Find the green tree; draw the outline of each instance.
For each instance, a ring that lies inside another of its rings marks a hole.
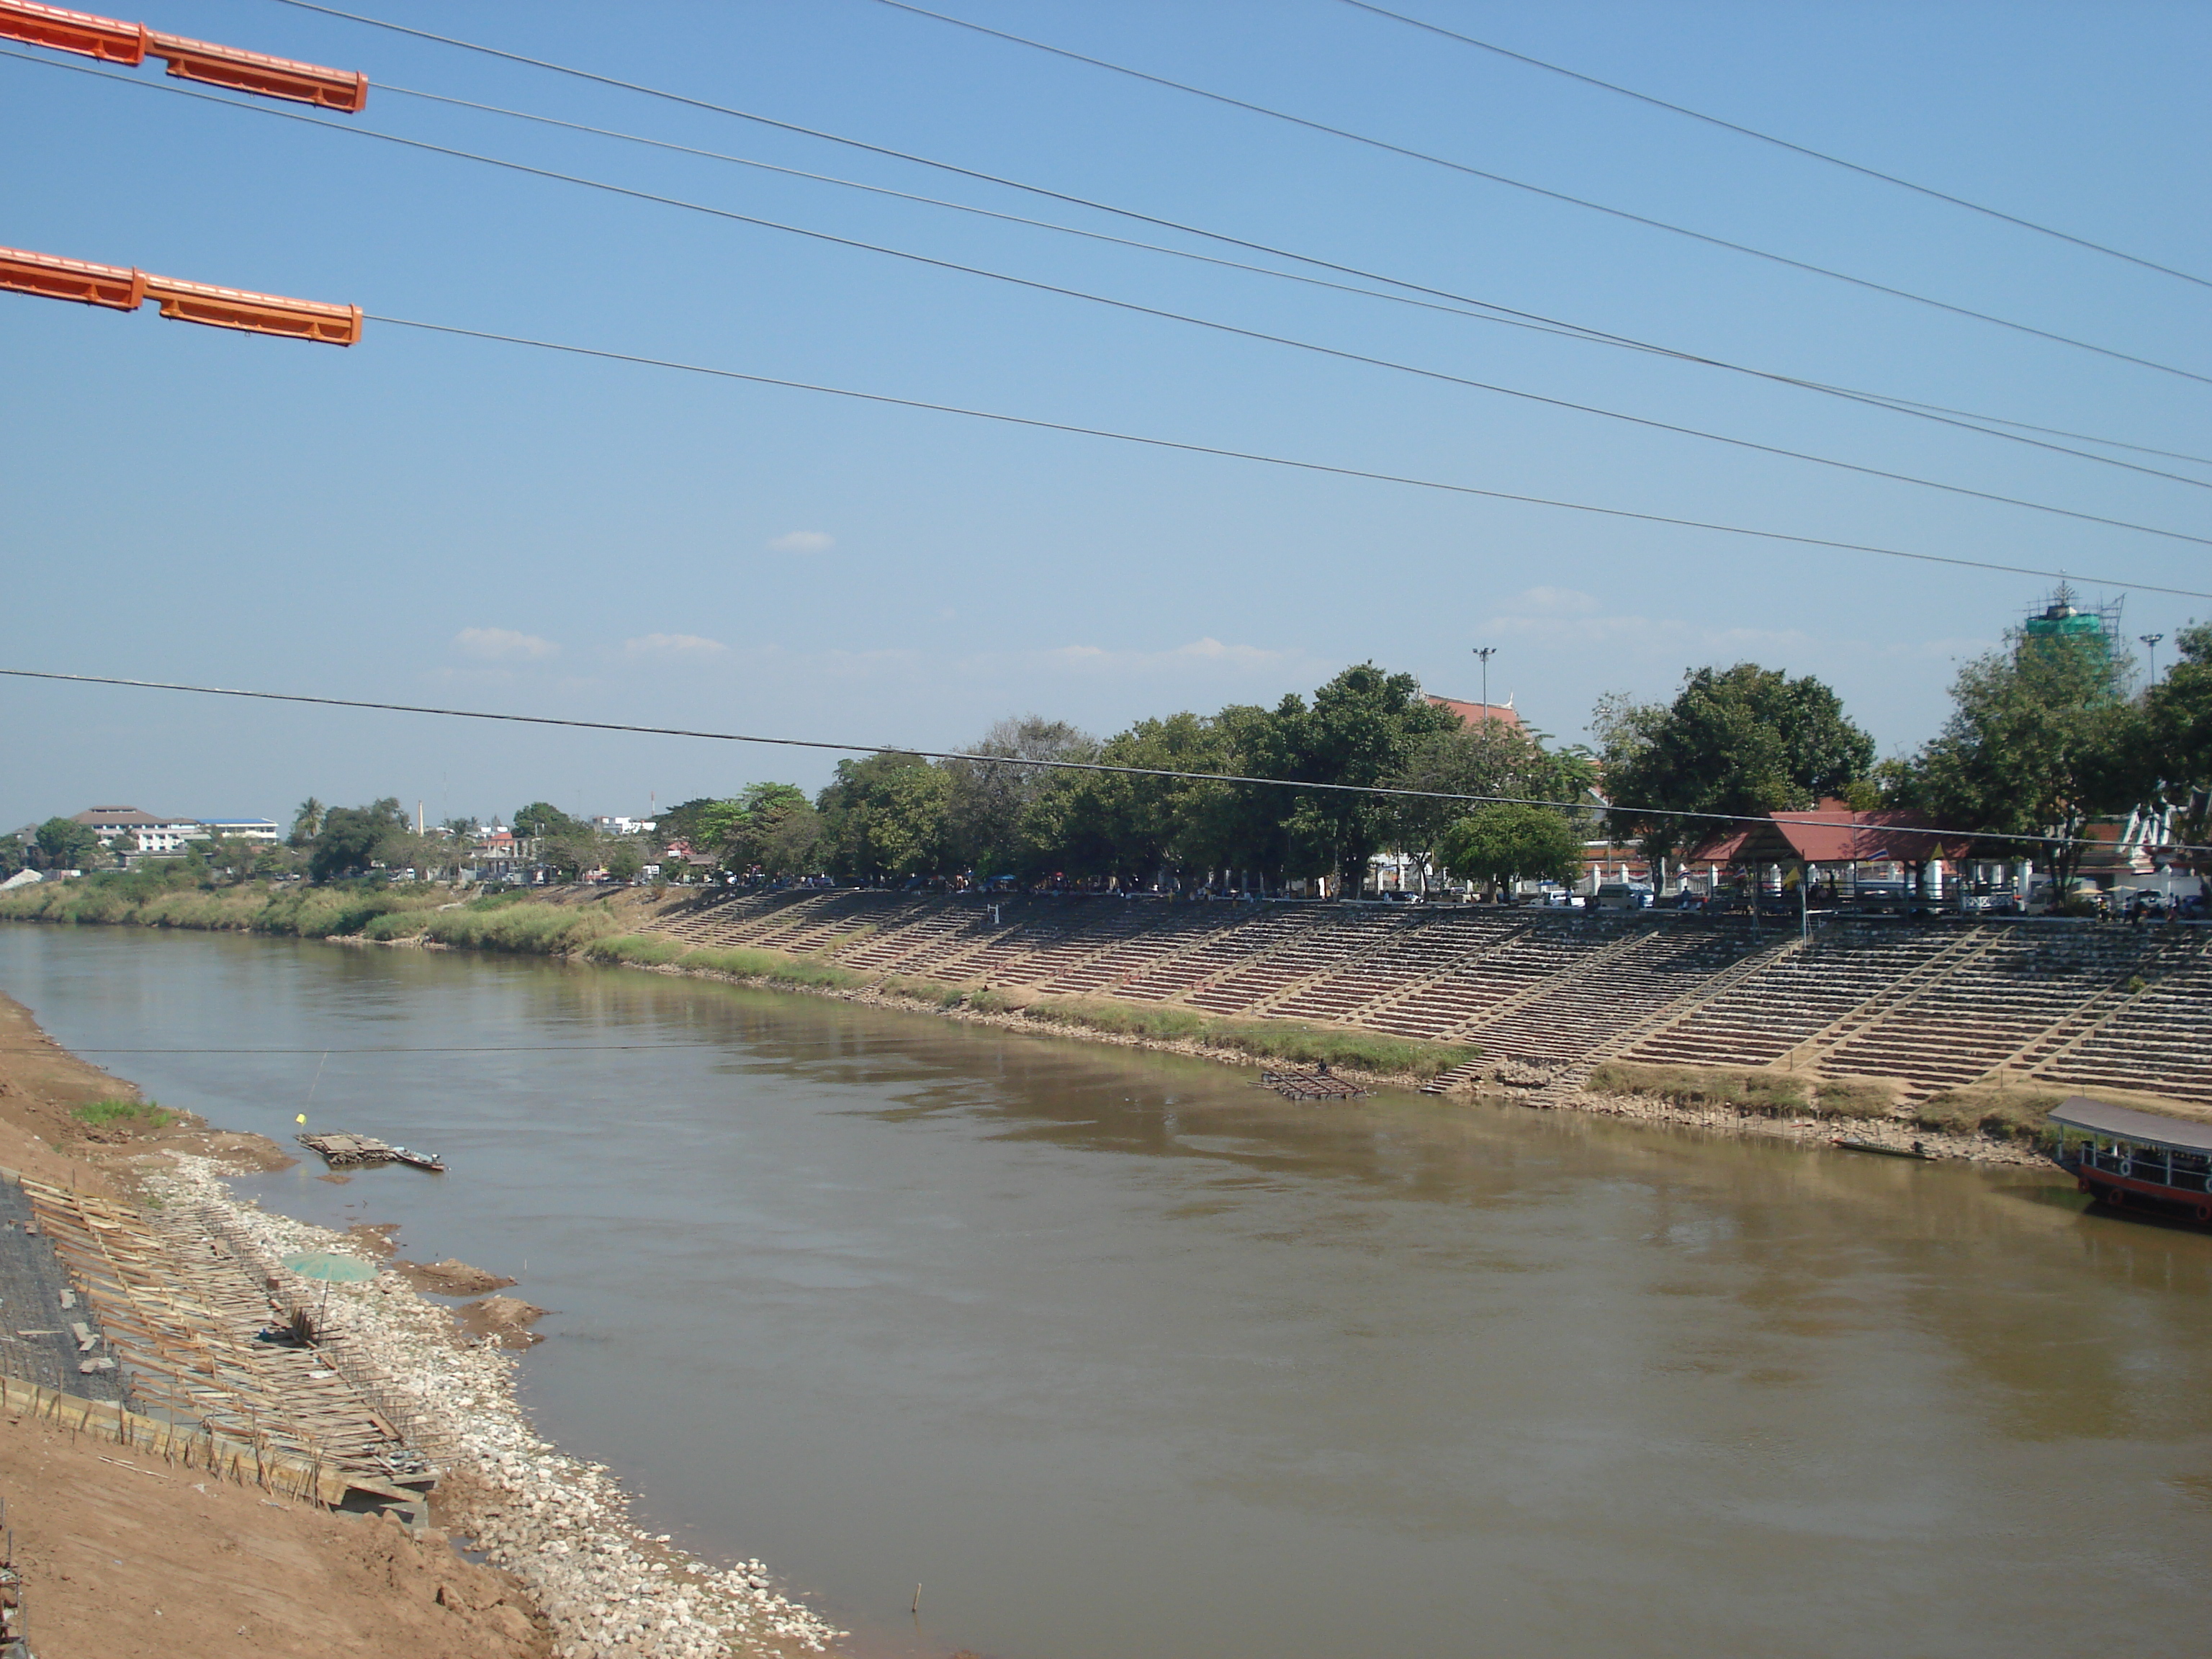
[[[617,881],[631,882],[637,879],[644,863],[641,853],[633,841],[625,838],[607,848],[602,864],[609,877]]]
[[[1286,775],[1301,781],[1374,787],[1401,774],[1423,740],[1458,728],[1458,716],[1427,702],[1414,676],[1387,673],[1370,662],[1347,668],[1316,692],[1310,708],[1288,699],[1278,710],[1289,764]],[[1294,859],[1307,874],[1334,871],[1346,896],[1361,892],[1371,856],[1390,839],[1399,811],[1389,798],[1333,789],[1300,791],[1288,821]]]
[[[1206,782],[1188,785],[1184,807],[1184,841],[1191,864],[1200,868],[1229,870],[1262,891],[1282,883],[1292,872],[1294,848],[1290,826],[1301,792],[1287,787]],[[1291,696],[1271,709],[1254,705],[1229,705],[1206,723],[1213,763],[1194,768],[1249,778],[1291,778],[1297,775],[1296,745],[1306,710],[1302,699]]]
[[[299,873],[306,861],[306,855],[283,843],[267,842],[254,842],[249,872],[253,878],[264,880]]]
[[[1926,811],[1945,826],[1994,835],[2052,836],[2047,860],[2062,893],[2079,866],[2081,848],[2073,843],[2094,817],[2128,811],[2157,791],[2150,777],[2146,713],[2121,695],[2132,663],[2098,635],[2037,636],[2015,629],[2002,647],[1963,666],[1952,686],[1953,714],[1918,758],[1917,793]],[[1979,850],[1997,857],[2019,858],[2022,843],[1993,841]]]
[[[560,836],[573,839],[591,835],[590,826],[548,803],[538,800],[515,811],[512,822],[513,833],[519,837]]]
[[[1435,733],[1415,744],[1405,769],[1387,781],[1394,787],[1467,797],[1505,797],[1579,804],[1595,789],[1598,777],[1593,757],[1579,747],[1555,752],[1546,748],[1541,733],[1493,719]],[[1475,804],[1464,800],[1431,799],[1401,800],[1394,808],[1392,837],[1398,849],[1415,855],[1423,866],[1444,864],[1440,848],[1446,833],[1466,817]]]
[[[1550,879],[1565,883],[1577,879],[1582,872],[1582,837],[1568,815],[1547,807],[1499,802],[1451,823],[1440,839],[1437,854],[1444,868],[1460,878],[1507,885],[1525,879]]]
[[[316,883],[364,874],[381,858],[386,842],[406,832],[407,818],[397,798],[385,798],[362,807],[327,809],[309,854],[308,873]]]
[[[1069,724],[1031,715],[998,721],[969,752],[999,758],[994,761],[956,759],[941,763],[947,781],[946,830],[952,860],[982,878],[1006,874],[1031,877],[1055,861],[1032,837],[1034,811],[1039,800],[1066,775],[1037,762],[1092,760],[1099,751],[1097,740]]]
[[[826,855],[836,873],[854,877],[903,877],[943,873],[948,864],[945,823],[946,779],[943,771],[915,755],[893,751],[838,763],[836,779],[823,793],[818,802]]]
[[[1614,695],[1601,701],[1593,722],[1601,736],[1605,793],[1614,803],[1608,824],[1615,836],[1637,840],[1652,858],[1670,857],[1710,836],[1720,824],[1668,813],[1755,814],[1811,808],[1822,798],[1844,796],[1874,765],[1875,741],[1845,715],[1838,695],[1820,681],[1745,663],[1722,671],[1709,667],[1690,671],[1672,704],[1638,704]]]
[[[599,837],[593,827],[545,801],[535,801],[516,811],[511,822],[514,836],[536,841],[536,860],[555,881],[575,881],[585,870],[598,867],[600,858]]]
[[[67,817],[53,817],[40,824],[32,835],[32,861],[42,871],[99,868],[113,862],[107,848],[90,827]]]
[[[310,796],[297,809],[289,836],[289,844],[295,848],[304,848],[311,844],[321,832],[327,808],[316,798]]]
[[[2203,846],[2212,841],[2212,624],[2193,624],[2178,633],[2179,661],[2144,699],[2148,757],[2145,770],[2154,803],[2172,810],[2173,838],[2181,843]],[[2212,872],[2212,860],[2198,854],[2191,865],[2200,874]]]
[[[749,784],[736,799],[715,803],[704,823],[715,837],[711,845],[722,854],[726,866],[741,872],[757,866],[771,874],[805,873],[769,869],[770,861],[783,863],[794,846],[804,844],[804,836],[778,836],[793,814],[812,814],[812,806],[803,789],[788,783],[763,781]]]
[[[1184,779],[1145,775],[1146,771],[1223,771],[1229,766],[1215,722],[1188,712],[1139,722],[1093,750],[1090,757],[1101,765],[1139,769],[1129,772],[1061,773],[1043,780],[1024,812],[1018,839],[1026,849],[1024,874],[1111,878],[1123,886],[1146,886],[1164,871],[1178,881],[1211,862],[1200,799],[1206,787]]]
[[[782,805],[767,817],[757,836],[757,861],[765,873],[775,878],[817,874],[823,869],[823,817],[813,804],[803,798],[795,802]]]
[[[197,878],[210,884],[242,879],[251,872],[258,848],[246,838],[227,836],[216,830],[205,838],[187,842],[185,846],[185,860]]]
[[[664,846],[678,841],[685,842],[696,850],[702,851],[712,843],[700,829],[701,817],[706,810],[719,805],[715,798],[700,796],[661,811],[658,817],[656,833]]]

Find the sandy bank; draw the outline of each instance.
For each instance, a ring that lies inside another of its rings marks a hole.
[[[568,1455],[535,1435],[514,1397],[514,1358],[495,1343],[466,1336],[447,1308],[423,1300],[393,1272],[358,1284],[331,1285],[325,1316],[332,1337],[349,1342],[383,1372],[404,1404],[445,1437],[436,1455],[447,1475],[433,1508],[439,1522],[521,1581],[550,1627],[556,1659],[719,1659],[726,1653],[783,1655],[823,1652],[839,1633],[802,1605],[777,1593],[758,1560],[719,1571],[636,1528],[629,1519],[629,1497],[603,1468]],[[210,1205],[269,1262],[309,1250],[367,1255],[349,1237],[240,1203],[231,1195],[215,1159],[184,1155],[144,1180],[167,1203]]]
[[[404,1407],[433,1428],[445,1478],[431,1503],[432,1527],[417,1539],[395,1522],[336,1514],[22,1418],[0,1419],[0,1485],[23,1575],[32,1645],[43,1659],[187,1659],[274,1652],[318,1659],[367,1652],[407,1659],[698,1659],[823,1653],[839,1634],[808,1608],[778,1594],[758,1560],[720,1569],[668,1547],[628,1521],[629,1497],[603,1468],[567,1455],[535,1436],[514,1398],[514,1360],[501,1343],[526,1344],[533,1308],[499,1296],[456,1312],[416,1292],[402,1267],[434,1293],[469,1295],[513,1282],[452,1261],[416,1267],[396,1262],[366,1282],[330,1288],[329,1326],[374,1361]],[[385,1228],[338,1235],[238,1202],[222,1176],[293,1161],[265,1138],[215,1131],[186,1115],[83,1122],[74,1113],[94,1102],[141,1100],[137,1087],[61,1049],[20,1004],[0,996],[0,1162],[51,1182],[182,1208],[205,1204],[272,1267],[286,1255],[323,1249],[378,1262],[392,1252]],[[457,1554],[449,1540],[469,1542],[488,1559],[481,1566]]]

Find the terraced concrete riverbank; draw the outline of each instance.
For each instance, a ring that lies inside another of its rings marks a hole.
[[[1815,1142],[1848,1133],[1989,1164],[2032,1159],[2048,1109],[2075,1093],[2186,1116],[2212,1113],[2212,1068],[2197,1036],[2212,1014],[2212,930],[2204,927],[1826,916],[1804,934],[1748,920],[1646,913],[1562,913],[1482,907],[1174,902],[1124,895],[937,896],[847,889],[749,892],[577,889],[459,901],[426,893],[166,892],[124,904],[118,894],[60,890],[0,898],[0,916],[305,932],[349,944],[539,954],[794,991],[1240,1064],[1320,1064],[1365,1083]]]

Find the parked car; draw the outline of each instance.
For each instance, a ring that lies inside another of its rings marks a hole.
[[[1974,883],[1960,895],[1960,909],[1966,914],[1997,915],[2016,913],[2020,908],[2017,892],[2008,885],[1989,883]]]
[[[1653,890],[1647,885],[1632,883],[1607,883],[1598,885],[1595,895],[1595,906],[1602,909],[1637,909],[1651,908],[1656,901]]]

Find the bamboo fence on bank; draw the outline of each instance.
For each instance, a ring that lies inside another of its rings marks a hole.
[[[303,1283],[264,1264],[253,1245],[211,1206],[143,1212],[97,1195],[13,1175],[130,1382],[127,1405],[91,1401],[16,1378],[0,1378],[0,1401],[65,1427],[149,1449],[166,1460],[334,1505],[350,1490],[397,1501],[415,1499],[433,1480],[425,1426],[401,1406],[379,1370],[343,1339],[296,1347],[256,1338],[300,1313],[318,1325],[316,1305]]]

